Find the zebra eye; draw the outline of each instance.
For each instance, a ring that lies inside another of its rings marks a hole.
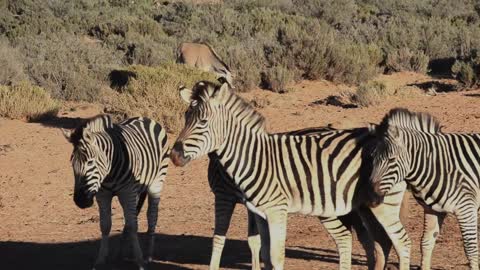
[[[94,164],[94,160],[88,160],[86,165],[89,166],[93,166]]]
[[[201,120],[200,120],[199,124],[200,122],[200,125],[206,125],[207,124],[207,120],[205,119]]]

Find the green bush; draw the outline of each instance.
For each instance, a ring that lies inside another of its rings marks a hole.
[[[20,39],[21,49],[26,54],[27,71],[32,81],[44,88],[49,90],[53,97],[66,100],[80,100],[93,101],[97,100],[100,89],[107,86],[107,75],[110,70],[120,64],[113,54],[104,48],[100,43],[90,40],[83,39],[79,37],[65,33],[58,36],[43,37],[41,36],[24,38]]]
[[[361,84],[357,89],[354,100],[359,106],[366,107],[374,105],[377,105],[387,97],[390,95],[390,94],[386,86],[383,82],[373,81],[369,81],[369,82]]]
[[[117,92],[111,90],[103,96],[102,101],[106,108],[106,112],[116,115],[119,118],[138,116],[150,117],[159,121],[170,132],[177,132],[183,125],[183,114],[187,107],[183,100],[179,97],[178,90],[179,86],[184,85],[191,88],[195,83],[201,80],[215,80],[215,76],[209,73],[201,72],[183,65],[175,64],[165,64],[158,67],[149,67],[137,65],[131,66],[122,73],[129,77],[126,84]]]
[[[403,0],[395,1],[314,0],[246,1],[236,0],[205,4],[194,4],[190,1],[158,1],[154,0],[136,1],[119,0],[97,1],[90,0],[62,1],[0,0],[0,37],[7,38],[12,49],[7,47],[10,57],[4,72],[0,77],[3,83],[10,84],[26,79],[45,88],[55,97],[71,100],[96,100],[101,89],[106,86],[106,75],[113,69],[126,68],[130,65],[158,66],[173,61],[177,46],[182,42],[209,42],[229,65],[235,75],[234,82],[240,92],[261,84],[261,73],[271,73],[275,67],[283,67],[291,71],[295,79],[325,79],[352,84],[363,83],[382,70],[411,70],[426,73],[428,63],[448,63],[444,70],[449,70],[455,59],[463,60],[472,58],[472,54],[480,49],[480,21],[478,3],[473,0],[458,1],[452,0],[428,1]],[[5,74],[21,74],[22,68],[27,76],[14,77]]]
[[[26,82],[22,82],[17,85],[11,86],[0,86],[0,116],[9,118],[26,120],[30,121],[34,121],[53,116],[57,114],[60,106],[59,102],[52,99],[48,93],[42,88],[35,86],[33,86]]]

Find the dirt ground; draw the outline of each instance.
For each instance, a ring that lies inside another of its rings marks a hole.
[[[63,137],[59,127],[73,128],[79,119],[95,115],[100,111],[98,106],[73,104],[71,108],[59,114],[58,118],[44,123],[27,123],[16,120],[0,119],[0,269],[87,269],[93,265],[99,243],[100,233],[96,206],[86,210],[78,209],[72,201],[73,177],[69,161],[71,146]],[[242,95],[247,99],[253,99],[269,104],[258,110],[266,116],[269,130],[273,132],[333,124],[338,127],[347,127],[366,122],[378,122],[389,109],[396,107],[405,107],[415,111],[429,112],[436,116],[444,126],[444,131],[480,132],[480,90],[464,92],[441,92],[448,80],[437,81],[438,94],[434,96],[426,95],[421,88],[428,88],[432,78],[412,73],[402,73],[380,77],[389,87],[398,88],[399,96],[390,98],[380,105],[366,108],[346,108],[324,104],[325,98],[350,88],[323,81],[306,81],[293,86],[293,91],[285,94],[277,94],[266,91],[256,90]],[[193,162],[185,168],[170,167],[167,182],[163,190],[157,230],[158,234],[154,261],[148,269],[207,269],[210,257],[214,217],[213,196],[209,189],[206,176],[207,158]],[[338,269],[338,258],[334,244],[316,218],[293,214],[289,217],[286,258],[286,269]],[[433,269],[467,269],[458,225],[453,217],[449,216],[446,220],[434,254]],[[246,240],[246,212],[243,206],[237,206],[230,230],[222,262],[223,269],[250,269],[250,254]],[[420,238],[423,222],[421,208],[411,199],[410,216],[406,226],[413,241],[412,266],[418,266],[420,262]],[[116,200],[114,206],[112,248],[117,247],[118,235],[123,225],[121,210]],[[354,269],[366,269],[366,259],[359,243],[355,239],[353,261]],[[145,213],[141,212],[141,230],[146,231]],[[120,265],[115,269],[129,269],[133,267],[128,265]],[[389,261],[397,262],[393,251]]]

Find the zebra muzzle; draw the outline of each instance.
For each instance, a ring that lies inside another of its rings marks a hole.
[[[180,142],[176,142],[173,147],[171,151],[170,157],[175,166],[179,166],[182,167],[186,165],[190,160],[190,158],[185,156],[184,153],[183,144]]]

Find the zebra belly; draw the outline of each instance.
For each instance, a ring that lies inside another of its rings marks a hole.
[[[453,202],[449,200],[440,199],[437,203],[434,197],[427,197],[425,196],[425,192],[419,191],[415,191],[414,189],[414,194],[413,194],[416,200],[422,205],[432,209],[433,210],[437,212],[442,212],[453,213],[455,210],[456,203]]]

